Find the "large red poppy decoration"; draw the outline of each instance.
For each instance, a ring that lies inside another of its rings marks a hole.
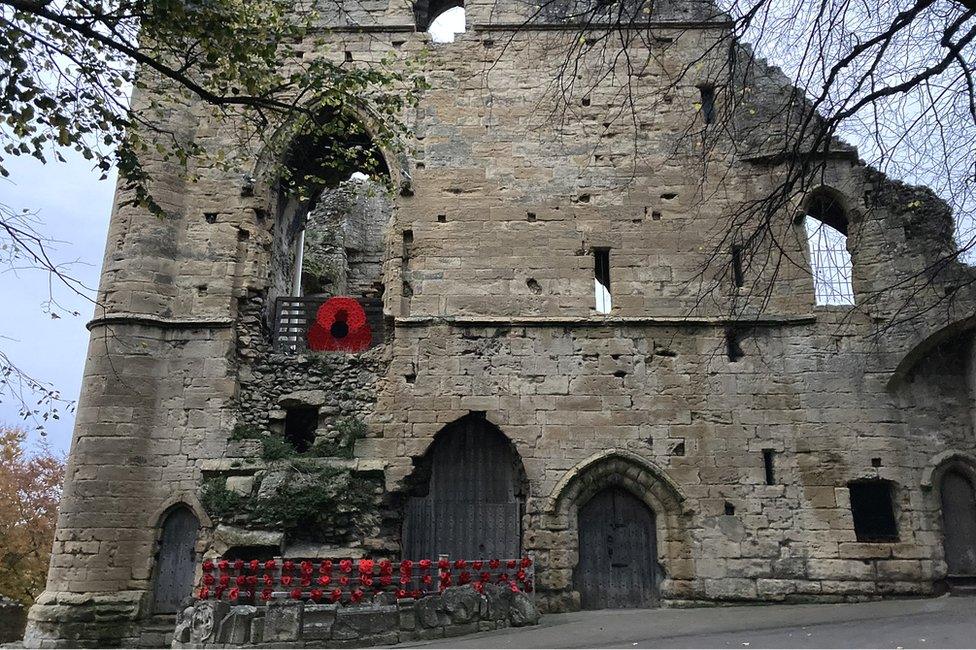
[[[318,308],[315,321],[308,331],[308,348],[313,351],[335,351],[358,352],[368,349],[372,339],[372,334],[362,307],[354,298],[343,296],[329,298]]]

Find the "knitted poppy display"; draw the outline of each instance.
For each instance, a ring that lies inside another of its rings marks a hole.
[[[317,310],[315,321],[309,329],[307,337],[308,349],[314,351],[336,351],[357,352],[367,350],[372,340],[372,332],[367,322],[365,312],[359,302],[353,298],[345,296],[338,296],[327,299]]]

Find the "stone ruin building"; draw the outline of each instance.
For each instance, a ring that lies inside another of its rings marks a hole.
[[[117,201],[110,232],[47,589],[30,612],[27,646],[159,644],[208,559],[533,557],[536,605],[544,611],[741,601],[827,601],[941,593],[976,577],[974,271],[954,260],[925,272],[954,247],[951,213],[932,192],[886,179],[841,143],[816,159],[810,179],[773,224],[787,264],[766,265],[725,236],[730,209],[763,196],[784,171],[782,127],[793,88],[781,71],[759,59],[750,62],[747,99],[726,105],[715,81],[749,50],[708,47],[727,35],[728,24],[701,0],[663,1],[647,19],[649,65],[637,79],[614,74],[570,91],[567,120],[546,109],[563,39],[576,39],[580,28],[509,0],[472,0],[464,5],[467,30],[452,43],[430,46],[429,20],[461,1],[373,0],[334,18],[325,55],[357,65],[430,51],[422,60],[430,90],[403,116],[413,131],[398,150],[382,150],[385,179],[353,174],[337,179],[310,202],[284,195],[258,155],[244,175],[216,167],[195,169],[192,179],[161,159],[145,159],[166,219]],[[233,128],[175,101],[163,126],[200,143],[233,143]],[[699,136],[721,111],[741,112],[703,167]],[[636,119],[608,122],[625,84],[637,82]],[[698,282],[709,263],[730,269],[717,283]]]

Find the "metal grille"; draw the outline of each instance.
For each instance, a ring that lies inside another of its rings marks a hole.
[[[319,307],[331,296],[315,296],[313,297],[279,297],[276,302],[274,334],[274,346],[277,351],[299,354],[308,351],[307,336],[309,327],[313,324]],[[383,342],[385,335],[382,298],[356,298],[363,307],[372,333],[371,347]]]
[[[852,284],[852,263],[850,254],[847,248],[847,237],[838,230],[808,215],[804,220],[810,254],[811,269],[814,281],[816,305],[854,305],[854,296]]]

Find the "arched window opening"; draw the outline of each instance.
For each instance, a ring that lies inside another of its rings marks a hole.
[[[466,31],[466,20],[465,11],[462,6],[457,6],[446,10],[438,15],[432,20],[428,29],[432,42],[436,44],[454,42],[457,35]]]
[[[280,186],[270,293],[275,303],[275,346],[284,351],[303,351],[309,348],[308,336],[320,315],[324,303],[333,297],[344,296],[358,301],[369,327],[370,339],[364,343],[362,328],[348,334],[357,340],[347,346],[337,339],[311,346],[316,349],[357,351],[382,340],[384,235],[393,215],[393,200],[388,191],[389,171],[379,148],[360,123],[345,116],[322,116],[312,135],[297,139],[289,150]]]
[[[196,561],[195,548],[199,525],[199,520],[188,507],[181,505],[171,510],[164,518],[154,568],[153,613],[172,613],[176,612],[182,600],[191,594]]]
[[[818,193],[808,200],[804,225],[815,292],[815,301],[817,305],[855,305],[852,281],[852,259],[847,247],[847,217],[839,203],[833,198],[823,193]]]

